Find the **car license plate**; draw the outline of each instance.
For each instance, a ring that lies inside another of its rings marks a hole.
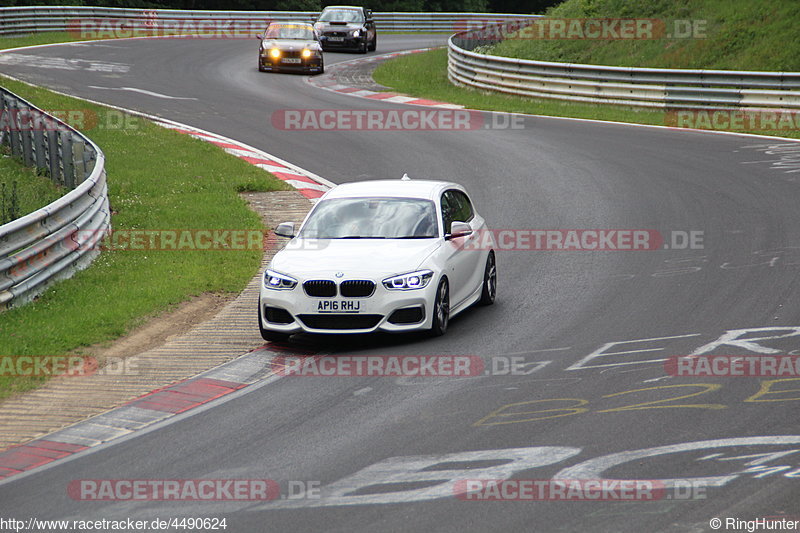
[[[332,36],[328,37],[328,39],[329,41],[340,42],[344,41],[344,37],[335,36]]]
[[[301,59],[299,58],[283,58],[282,61],[284,63],[292,63],[297,64],[301,63]]]
[[[355,300],[322,300],[318,302],[317,311],[319,313],[359,313],[361,310],[361,301]]]

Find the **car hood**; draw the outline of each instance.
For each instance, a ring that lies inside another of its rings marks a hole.
[[[297,239],[289,242],[286,247],[274,256],[270,268],[285,274],[307,278],[311,276],[320,276],[333,277],[336,272],[343,272],[346,277],[359,276],[376,279],[417,270],[428,257],[443,243],[439,238],[427,239]]]
[[[262,41],[263,47],[266,48],[277,48],[286,51],[297,51],[306,48],[313,50],[317,50],[321,48],[318,42],[313,40],[285,39],[268,39]]]
[[[315,26],[316,30],[347,31],[363,28],[363,23],[332,24],[328,22],[318,22]]]

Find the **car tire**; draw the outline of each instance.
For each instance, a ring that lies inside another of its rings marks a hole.
[[[478,304],[485,306],[494,304],[496,294],[496,288],[497,278],[496,263],[494,251],[490,250],[487,259],[483,279],[481,296]]]
[[[369,46],[369,51],[375,51],[377,47],[377,35],[375,35],[372,40]]]
[[[266,70],[259,61],[258,68],[259,72],[265,72]]]
[[[263,328],[262,321],[261,305],[259,301],[258,310],[258,323],[259,329],[262,339],[272,342],[282,342],[287,341],[290,336],[290,334],[268,330]]]
[[[325,70],[324,67],[324,61],[322,60],[321,59],[320,64],[319,74],[323,74]]]
[[[369,44],[366,39],[365,39],[360,46],[358,50],[358,53],[362,54],[366,54],[367,53]]]
[[[430,335],[434,337],[442,336],[446,332],[449,322],[450,307],[449,306],[449,286],[447,278],[443,278],[438,285],[434,302],[433,317],[432,326],[430,330]]]

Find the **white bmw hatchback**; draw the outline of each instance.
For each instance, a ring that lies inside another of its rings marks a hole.
[[[426,330],[440,336],[446,331],[450,318],[475,303],[493,304],[496,292],[496,257],[490,246],[475,244],[486,229],[485,221],[475,210],[464,188],[453,182],[410,180],[405,176],[402,180],[365,181],[340,185],[329,191],[316,203],[297,232],[292,223],[279,224],[274,233],[292,239],[274,257],[265,272],[260,290],[259,322],[262,338],[279,342],[294,333],[367,333],[376,331],[399,332]]]

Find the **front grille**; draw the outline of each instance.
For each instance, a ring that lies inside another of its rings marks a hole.
[[[303,283],[304,290],[308,296],[317,297],[334,297],[337,293],[336,285],[334,281],[328,280],[310,280]]]
[[[348,280],[341,283],[340,288],[340,295],[346,297],[369,297],[374,293],[375,287],[375,282],[368,280]]]
[[[328,37],[332,36],[337,37],[344,37],[348,36],[348,32],[336,31],[326,31],[328,32],[323,32],[323,35]]]
[[[286,310],[282,308],[268,306],[264,306],[264,314],[267,321],[271,323],[280,324],[288,324],[294,321],[290,313]]]
[[[348,314],[326,314],[322,315],[314,314],[302,314],[297,316],[307,327],[315,329],[347,330],[362,329],[369,329],[377,325],[383,317],[382,315],[366,314],[362,315]]]
[[[391,323],[400,325],[403,324],[413,324],[421,322],[424,318],[424,311],[423,307],[420,306],[416,307],[406,308],[395,310],[387,320]]]

